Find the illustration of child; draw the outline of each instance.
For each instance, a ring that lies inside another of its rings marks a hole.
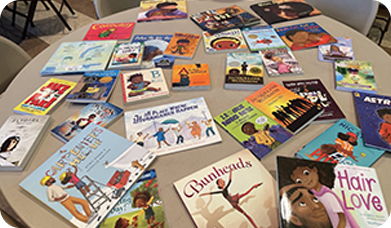
[[[183,143],[184,143],[184,138],[181,133],[181,131],[183,128],[179,123],[176,127],[172,127],[171,129],[177,138],[176,144]]]
[[[385,108],[377,110],[378,116],[384,120],[380,125],[379,133],[382,139],[386,142],[390,144],[391,144],[391,109],[389,108]]]
[[[140,215],[145,214],[145,217],[144,217],[147,222],[148,226],[148,228],[151,228],[159,224],[155,220],[155,213],[152,206],[151,205],[153,201],[154,197],[153,195],[152,197],[148,191],[143,191],[145,192],[140,192],[135,196],[133,200],[133,204],[138,208],[139,208],[143,209],[133,218],[137,219]]]
[[[342,56],[342,57],[346,56],[346,53],[342,52],[338,46],[336,45],[330,45],[330,49],[327,51],[327,55],[332,56]]]
[[[157,138],[158,148],[156,149],[160,149],[161,147],[161,142],[163,142],[168,146],[170,146],[170,144],[166,141],[165,134],[166,133],[170,130],[169,128],[165,131],[160,127],[158,131],[159,132],[157,132],[153,135],[148,138],[158,137]]]
[[[198,139],[201,139],[201,128],[199,124],[195,121],[194,121],[190,124],[189,120],[188,122],[186,122],[187,125],[191,131],[192,132],[190,132],[192,136],[196,139],[198,135]]]
[[[71,123],[73,126],[69,132],[64,135],[64,136],[68,137],[69,136],[76,130],[80,128],[81,129],[83,129],[89,125],[90,123],[95,121],[96,116],[97,115],[93,113],[89,115],[88,118],[80,118],[76,121],[72,121]],[[98,125],[101,124],[102,121],[101,121],[97,123]]]
[[[240,45],[241,43],[239,39],[232,37],[220,37],[215,39],[210,42],[210,46],[216,50],[223,50],[232,49],[236,49],[241,46]]]
[[[11,156],[12,153],[11,152],[16,148],[20,141],[20,137],[18,136],[10,136],[12,137],[8,137],[2,144],[0,148],[0,166],[9,166],[16,165],[16,163],[11,163],[7,161],[7,158]]]
[[[190,42],[188,39],[179,39],[176,43],[176,45],[172,47],[171,48],[171,53],[173,54],[177,53],[181,55],[187,54],[188,52],[187,48]]]
[[[178,86],[189,86],[190,82],[190,78],[188,74],[184,73],[181,73],[180,76],[180,82],[174,82],[172,83],[173,87]]]
[[[142,132],[138,132],[137,134],[137,138],[134,140],[134,144],[135,143],[142,147],[144,146],[144,140],[150,135],[148,134],[144,135],[146,136],[141,135],[143,134]]]
[[[247,122],[243,124],[241,129],[243,133],[250,136],[254,136],[255,139],[258,144],[263,144],[267,146],[272,150],[278,147],[282,143],[275,139],[270,135],[269,124],[265,125],[264,129],[262,130],[258,130],[256,129],[254,124],[250,122]]]
[[[264,58],[271,60],[277,64],[277,70],[279,74],[290,73],[291,73],[292,66],[289,64],[284,62],[284,61],[281,57],[273,55],[273,53],[269,51],[264,53]]]
[[[156,5],[156,8],[149,11],[145,14],[147,16],[146,17],[163,16],[169,16],[169,18],[180,18],[188,16],[186,15],[188,14],[177,9],[178,4],[175,2],[161,2]]]
[[[90,188],[79,178],[77,177],[77,173],[78,171],[77,166],[74,165],[73,168],[74,168],[74,172],[70,171],[70,169],[60,175],[59,179],[61,182],[61,184],[65,185],[69,183],[71,183],[71,185],[66,186],[65,189],[67,189],[75,187],[85,196],[86,196],[87,192],[90,192]]]
[[[309,47],[317,46],[322,44],[333,43],[337,41],[336,39],[329,35],[325,33],[310,33],[304,30],[296,29],[295,30],[291,30],[286,32],[285,36],[288,40],[292,42],[291,49],[292,51],[301,49]]]
[[[156,88],[149,86],[151,83],[150,81],[146,81],[143,79],[143,75],[141,73],[138,73],[131,75],[127,81],[131,83],[131,84],[127,86],[127,88],[133,90],[128,93],[128,97],[140,95],[144,94],[144,91],[159,91],[162,89],[160,88]]]
[[[209,132],[214,135],[215,135],[215,132],[213,130],[213,123],[212,119],[208,119],[208,120],[205,121],[205,120],[200,121],[205,124],[207,128],[206,129],[206,136],[208,137],[210,136]]]

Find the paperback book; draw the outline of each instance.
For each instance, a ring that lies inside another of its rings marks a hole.
[[[83,41],[94,40],[92,41],[101,40],[126,40],[130,39],[132,32],[134,28],[135,24],[134,22],[123,22],[121,23],[100,23],[92,24],[88,31],[83,39]]]
[[[137,22],[144,22],[159,21],[168,20],[183,19],[187,18],[187,11],[186,0],[172,0],[168,1],[164,0],[140,0],[139,12]]]
[[[269,26],[258,26],[260,27],[255,27],[243,28],[242,32],[250,50],[253,52],[257,52],[263,50],[273,49],[280,48],[285,48],[286,46],[285,44],[278,35],[275,31],[274,29]]]
[[[208,64],[202,63],[204,64],[194,64],[178,65],[174,65],[172,71],[172,91],[181,91],[204,90],[209,90],[211,81],[210,82],[209,68]]]
[[[199,44],[200,38],[201,40],[201,35],[196,34],[184,33],[183,33],[175,32],[168,45],[164,51],[163,53],[165,56],[169,56],[177,58],[190,59],[192,59],[196,51]]]
[[[262,57],[265,67],[270,77],[296,75],[303,74],[303,70],[299,64],[297,60],[289,48],[285,47],[285,48],[262,50],[260,53]]]
[[[143,56],[144,44],[139,42],[119,42],[121,43],[117,43],[113,52],[111,59],[107,68],[110,69],[127,69],[140,68]]]
[[[203,37],[205,49],[206,54],[213,53],[230,52],[230,53],[238,51],[247,51],[247,46],[240,29],[231,29],[233,30],[228,30],[223,32],[212,34],[207,33],[209,32],[203,32]]]
[[[338,42],[333,44],[322,45],[318,47],[318,58],[320,61],[329,62],[333,62],[336,60],[354,60],[354,55],[352,43],[351,38],[347,37],[334,37],[336,38]]]

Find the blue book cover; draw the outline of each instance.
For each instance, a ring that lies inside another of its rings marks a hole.
[[[338,42],[332,44],[322,45],[318,47],[318,58],[320,61],[329,62],[334,62],[334,60],[354,60],[354,54],[353,49],[352,42],[351,38],[347,37],[334,37],[336,38]]]
[[[21,182],[20,185],[24,190],[71,223],[76,227],[91,228],[96,228],[99,224],[125,193],[137,180],[149,166],[156,156],[155,154],[112,132],[94,124],[90,124],[86,128],[70,141],[58,150],[49,158]]]
[[[269,26],[260,26],[258,27],[251,27],[242,29],[242,32],[247,44],[252,52],[256,52],[258,51],[279,48],[285,48],[286,46],[274,29]]]
[[[317,137],[307,144],[299,151],[294,155],[303,159],[342,164],[363,166],[370,167],[377,159],[383,155],[384,151],[378,149],[365,146],[360,128],[349,122],[345,119],[341,119]]]

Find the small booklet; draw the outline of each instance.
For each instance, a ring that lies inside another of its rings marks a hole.
[[[168,20],[185,19],[187,18],[187,11],[186,0],[172,0],[168,1],[164,0],[140,0],[139,12],[137,22],[148,22]]]
[[[210,90],[210,85],[209,64],[187,64],[185,65],[174,65],[172,71],[172,91],[182,91],[203,90]]]
[[[92,40],[96,41],[97,40],[126,40],[130,39],[133,30],[135,25],[135,22],[122,22],[118,23],[100,23],[92,24],[88,31],[83,39],[83,41]]]
[[[231,29],[233,30],[228,30],[223,32],[212,34],[207,33],[209,32],[203,32],[203,39],[204,41],[205,51],[207,54],[212,53],[231,52],[242,51],[248,51],[247,46],[240,29]]]
[[[144,44],[139,42],[119,42],[121,43],[117,43],[108,66],[107,69],[129,69],[140,68],[143,56]]]
[[[351,38],[347,37],[334,37],[336,38],[338,42],[333,44],[322,45],[318,47],[318,58],[320,61],[329,62],[333,62],[336,60],[354,60],[354,55],[352,43]]]
[[[201,40],[201,35],[195,34],[183,33],[175,32],[168,45],[164,51],[163,54],[167,56],[171,56],[176,58],[191,59],[192,59],[196,51],[199,44],[200,38]]]
[[[261,53],[264,64],[269,76],[271,77],[280,76],[285,76],[303,74],[303,70],[299,64],[297,60],[289,48],[285,47],[285,48],[262,50]]]

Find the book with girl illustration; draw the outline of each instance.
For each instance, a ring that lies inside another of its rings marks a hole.
[[[108,65],[107,69],[129,69],[140,68],[141,63],[142,61],[144,48],[144,44],[139,42],[118,42],[115,47]]]
[[[187,18],[187,9],[186,0],[140,0],[139,13],[137,18],[137,22],[148,22],[168,20],[185,19]]]
[[[242,31],[243,35],[246,41],[249,48],[252,52],[257,52],[263,50],[273,49],[280,48],[285,48],[286,46],[279,36],[271,26],[257,26],[259,27],[255,27],[243,28]]]
[[[282,48],[262,50],[260,53],[262,57],[265,67],[270,77],[295,75],[304,74],[303,70],[299,64],[297,60],[289,48],[285,47]]]
[[[209,32],[203,32],[203,37],[205,49],[206,54],[213,53],[230,52],[230,53],[235,51],[248,51],[247,46],[240,29],[233,29],[222,32],[213,34],[211,34],[207,33]]]
[[[119,23],[98,23],[92,24],[83,39],[83,41],[92,40],[126,40],[130,39],[133,30],[135,25],[135,22],[121,22]]]
[[[201,63],[197,64],[174,65],[172,71],[172,91],[183,91],[204,90],[209,90],[211,86],[211,82],[209,72],[209,65],[205,63]]]
[[[192,59],[196,51],[199,44],[200,38],[201,40],[201,35],[197,34],[175,32],[169,43],[163,53],[165,56],[169,56],[177,58],[188,59]]]
[[[353,49],[352,42],[351,38],[347,37],[334,37],[336,38],[338,42],[332,44],[322,45],[318,47],[318,58],[320,61],[329,62],[334,62],[334,60],[354,60],[354,54]]]

